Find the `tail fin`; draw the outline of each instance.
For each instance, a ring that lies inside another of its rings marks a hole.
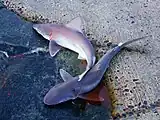
[[[144,39],[148,37],[151,37],[153,35],[150,35],[146,36],[138,38],[128,41],[124,43],[120,43],[117,45],[121,48],[125,47],[125,46],[130,44],[130,43],[138,41],[142,39]]]

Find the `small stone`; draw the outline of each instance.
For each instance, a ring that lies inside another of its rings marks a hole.
[[[139,80],[140,79],[133,79],[133,82],[135,82]]]
[[[125,119],[126,115],[125,113],[124,113],[122,113],[122,117],[124,117]]]
[[[129,89],[124,89],[125,92],[129,92]]]
[[[92,34],[88,33],[87,32],[87,36],[90,36]]]
[[[131,105],[128,105],[128,109],[129,108],[131,109],[135,107]]]
[[[131,116],[133,115],[133,112],[130,112],[128,113],[130,117]]]
[[[146,105],[147,105],[147,101],[144,101],[143,104]]]

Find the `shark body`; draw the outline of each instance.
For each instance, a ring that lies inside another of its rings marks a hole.
[[[55,105],[69,100],[73,100],[77,98],[80,98],[88,100],[92,100],[92,97],[91,99],[86,97],[87,93],[88,93],[94,89],[100,83],[103,76],[109,66],[110,62],[115,55],[120,52],[123,47],[131,43],[139,40],[146,37],[141,37],[143,38],[140,38],[125,42],[126,43],[120,43],[115,47],[111,49],[108,51],[107,52],[86,74],[82,79],[81,81],[78,81],[79,77],[78,76],[74,77],[73,77],[68,73],[62,69],[60,69],[60,74],[62,78],[65,81],[62,83],[58,84],[49,90],[49,92],[45,95],[44,99],[44,103],[48,105]],[[103,97],[102,99],[100,95],[98,100],[103,101]]]
[[[78,57],[78,59],[85,60],[87,61],[87,65],[86,70],[78,77],[80,77],[79,82],[82,78],[87,72],[95,63],[96,58],[94,49],[91,43],[84,35],[81,29],[81,21],[80,17],[77,17],[67,24],[66,25],[50,24],[34,24],[33,27],[36,31],[46,39],[50,41],[49,44],[49,52],[52,57],[53,57],[59,52],[62,47],[67,48],[79,54]]]

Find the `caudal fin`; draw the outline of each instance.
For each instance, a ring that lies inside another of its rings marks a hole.
[[[133,42],[134,42],[144,39],[148,37],[151,37],[153,35],[149,35],[147,36],[146,36],[138,38],[128,41],[124,43],[120,43],[117,45],[121,47],[119,48],[122,48],[132,43]]]

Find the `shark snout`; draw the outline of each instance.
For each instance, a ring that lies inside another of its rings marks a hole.
[[[46,26],[43,26],[43,24],[33,24],[33,29],[36,31],[46,39],[49,40],[51,31],[50,27],[48,27],[48,23]]]
[[[43,100],[44,104],[49,105],[55,105],[69,100],[74,99],[75,99],[75,97],[72,91],[71,87],[67,86],[65,82],[64,82],[60,84],[58,84],[49,90],[47,94],[45,96]]]
[[[64,101],[66,100],[64,100],[59,96],[55,96],[54,93],[50,95],[49,94],[45,94],[47,95],[45,96],[43,102],[45,103],[43,104],[50,105],[56,105]],[[65,97],[64,96],[64,98],[65,98]]]
[[[50,98],[45,96],[43,102],[45,103],[43,104],[49,105],[53,105],[52,102],[52,101],[53,100],[49,99]]]
[[[59,103],[60,101],[59,102],[59,97],[57,92],[54,87],[52,88],[51,88],[45,96],[43,100],[44,104],[49,105],[55,105]]]
[[[44,104],[49,105],[56,105],[63,102],[70,100],[74,99],[72,98],[74,97],[69,97],[65,95],[63,96],[57,96],[51,95],[53,96],[47,95],[44,97],[43,103],[44,101]]]
[[[39,29],[40,25],[37,24],[33,24],[33,29],[37,31]]]

